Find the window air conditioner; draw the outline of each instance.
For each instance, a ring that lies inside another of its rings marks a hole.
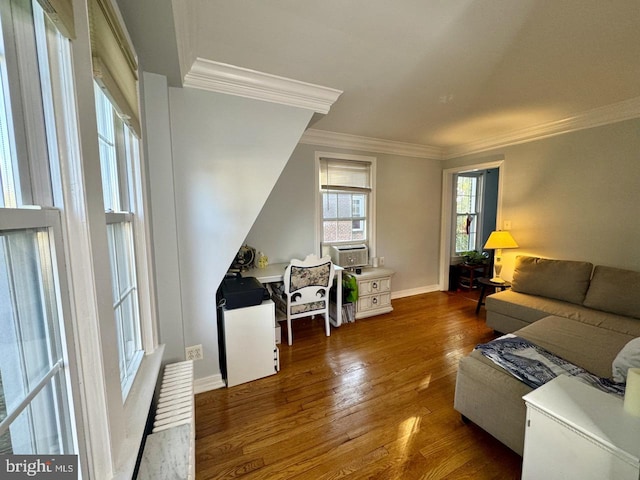
[[[353,267],[366,266],[368,263],[368,247],[364,244],[358,244],[356,245],[333,245],[330,249],[330,255],[333,263],[339,266],[347,268],[348,267]]]

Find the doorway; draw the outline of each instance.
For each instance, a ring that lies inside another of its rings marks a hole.
[[[441,291],[449,290],[449,267],[456,259],[462,251],[471,250],[482,251],[482,247],[493,230],[501,224],[501,216],[502,170],[503,160],[495,161],[443,170],[443,189],[439,287]],[[463,187],[461,200],[456,188],[459,184]]]

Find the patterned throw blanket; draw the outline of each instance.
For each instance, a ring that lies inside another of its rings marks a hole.
[[[624,396],[625,384],[617,383],[607,378],[601,378],[559,357],[520,337],[509,334],[485,344],[479,344],[476,348],[486,357],[532,388],[536,388],[551,380],[559,375],[570,375],[588,384],[608,393]]]

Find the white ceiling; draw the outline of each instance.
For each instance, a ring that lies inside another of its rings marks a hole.
[[[597,108],[640,97],[640,0],[218,0],[173,0],[173,9],[187,1],[195,13],[190,34],[194,56],[344,91],[329,113],[313,125],[314,129],[437,147],[445,149],[551,122],[562,120]]]

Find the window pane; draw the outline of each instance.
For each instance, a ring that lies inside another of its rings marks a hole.
[[[97,120],[100,156],[103,191],[103,195],[105,211],[121,211],[120,203],[116,147],[116,140],[114,114],[114,110],[108,99],[97,84],[94,84],[94,89],[96,101]]]
[[[3,41],[2,26],[0,21],[0,207],[16,207],[17,197],[15,189],[16,183],[14,177],[14,165],[16,161],[15,154],[15,147],[12,143],[13,139],[12,117],[11,113],[6,58]]]
[[[59,412],[57,396],[57,387],[60,383],[57,375],[43,388],[13,422],[0,440],[5,442],[0,448],[14,454],[56,454],[71,453],[65,448],[61,437],[62,432],[59,427]]]
[[[49,238],[47,231],[31,229],[0,234],[0,330],[2,334],[0,353],[0,374],[2,387],[0,393],[0,422],[17,409],[25,408],[21,414],[10,423],[8,437],[6,431],[0,433],[0,449],[10,448],[17,453],[50,453],[71,452],[72,443],[69,413],[64,389],[54,388],[55,378],[63,373],[60,369],[29,404],[24,405],[25,399],[49,373],[57,370],[62,358],[62,350],[60,342],[60,328]]]
[[[139,324],[139,311],[135,272],[133,241],[133,235],[130,223],[126,222],[112,223],[107,226],[108,232],[110,261],[112,269],[112,280],[114,300],[114,315],[117,331],[121,383],[125,386],[131,375],[135,373],[132,369],[134,361],[141,349],[141,338]]]
[[[324,217],[323,226],[323,242],[339,242],[362,241],[366,241],[367,194],[350,192],[331,191],[323,193],[323,213]]]
[[[477,183],[478,179],[475,177],[464,177],[460,176],[457,180],[457,190],[456,213],[476,213],[477,195]]]

